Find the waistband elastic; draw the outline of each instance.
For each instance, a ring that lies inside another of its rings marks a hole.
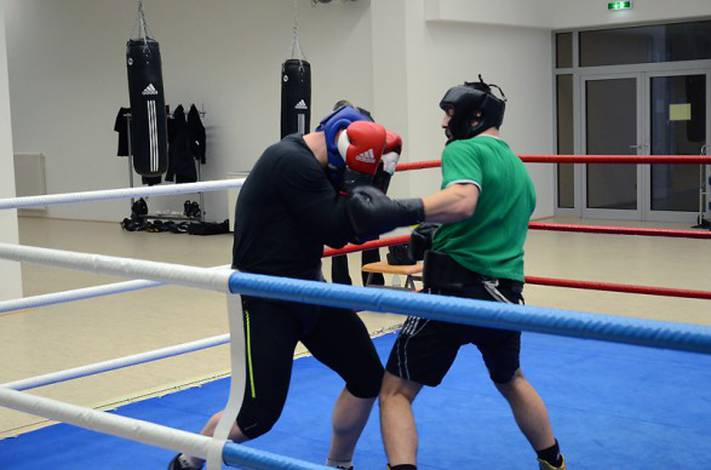
[[[476,272],[469,270],[462,266],[445,253],[430,250],[425,253],[425,257],[423,271],[423,281],[425,289],[433,289],[456,290],[471,286],[483,285],[484,283],[493,282],[498,286],[520,294],[523,290],[523,283],[516,280],[486,276]]]

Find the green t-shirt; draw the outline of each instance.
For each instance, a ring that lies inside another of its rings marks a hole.
[[[467,219],[455,223],[445,224],[435,233],[432,249],[446,253],[467,269],[487,276],[524,281],[523,263],[524,247],[528,229],[528,223],[536,202],[535,189],[523,163],[503,140],[492,136],[482,135],[470,139],[454,141],[445,147],[442,157],[442,189],[458,183],[473,183],[481,190],[474,214]]]

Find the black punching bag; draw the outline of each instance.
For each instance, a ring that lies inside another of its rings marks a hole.
[[[127,61],[128,77],[131,112],[131,135],[133,162],[135,170],[140,175],[150,177],[162,175],[166,170],[168,165],[166,109],[161,66],[161,56],[158,42],[150,38],[146,37],[138,39],[130,39],[127,44]]]
[[[310,64],[306,60],[294,59],[288,59],[282,65],[281,123],[281,137],[294,133],[306,134],[310,131],[311,78]]]

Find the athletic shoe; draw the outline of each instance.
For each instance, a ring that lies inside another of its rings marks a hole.
[[[168,466],[168,470],[200,470],[201,467],[185,466],[184,466],[180,460],[180,458],[181,454],[177,454],[171,461]]]
[[[566,470],[566,465],[565,460],[561,454],[561,465],[559,466],[554,466],[542,459],[538,459],[539,465],[539,469],[542,470]]]

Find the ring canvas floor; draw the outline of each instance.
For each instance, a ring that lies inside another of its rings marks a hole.
[[[570,469],[626,468],[631,469],[707,468],[711,461],[711,356],[528,333],[524,335],[522,358],[523,370],[545,400]],[[507,404],[490,383],[475,347],[464,347],[440,388],[425,388],[414,405],[420,437],[419,469],[536,469],[535,456],[516,427]],[[0,442],[0,468],[16,470],[93,468],[97,469],[163,469],[172,456],[170,452],[60,424]],[[247,445],[314,462],[322,462],[327,453],[331,405],[342,385],[341,379],[311,357],[296,360],[289,397],[281,419],[271,432]],[[220,380],[199,387],[125,406],[115,411],[119,414],[197,432],[211,413],[224,404],[228,391],[228,380]],[[377,415],[375,409],[356,451],[356,469],[384,469],[386,461],[380,438]],[[384,362],[395,336],[391,334],[373,340]]]

